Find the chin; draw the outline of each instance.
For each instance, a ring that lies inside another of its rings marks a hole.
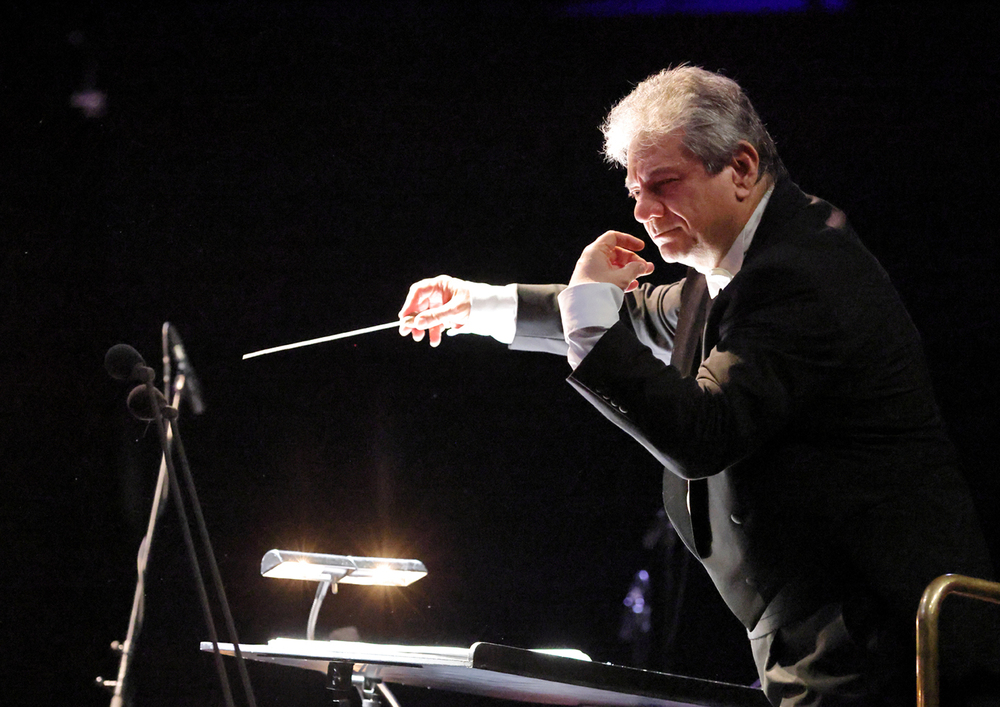
[[[687,254],[688,253],[680,252],[674,249],[665,246],[658,249],[662,260],[667,263],[681,263]]]

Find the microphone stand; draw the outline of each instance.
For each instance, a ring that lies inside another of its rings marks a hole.
[[[140,544],[137,559],[137,580],[126,637],[123,643],[113,641],[111,648],[121,654],[116,680],[107,680],[100,677],[96,678],[97,685],[113,690],[110,707],[123,707],[131,702],[126,693],[128,673],[141,630],[144,614],[145,582],[149,554],[158,521],[166,506],[168,477],[167,460],[172,444],[173,430],[167,429],[164,453],[161,458],[154,496],[147,527],[147,531]],[[161,330],[163,362],[163,395],[169,401],[173,392],[171,406],[179,410],[182,386],[171,389],[170,359],[168,341],[169,322],[164,324]]]
[[[139,560],[139,575],[128,634],[123,647],[118,679],[114,683],[98,678],[98,683],[115,688],[110,707],[123,707],[125,680],[143,614],[143,588],[147,559],[156,520],[166,502],[164,476],[170,482],[170,491],[175,498],[183,537],[195,577],[197,590],[214,652],[215,663],[227,707],[235,707],[227,673],[222,659],[215,623],[190,528],[184,499],[171,452],[175,442],[190,500],[196,517],[205,553],[211,569],[216,591],[233,644],[236,660],[249,706],[256,707],[256,703],[226,596],[177,424],[178,409],[167,404],[167,400],[153,385],[154,371],[143,364],[134,366],[133,375],[139,377],[149,399],[163,454],[149,529],[140,547]],[[183,377],[178,375],[175,398],[179,401],[183,385]],[[164,336],[166,336],[168,324],[164,324]]]

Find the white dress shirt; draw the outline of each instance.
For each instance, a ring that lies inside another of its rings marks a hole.
[[[470,290],[471,311],[467,323],[459,329],[447,329],[447,335],[468,334],[475,334],[491,336],[502,343],[509,344],[513,341],[516,329],[517,297],[516,284],[497,286],[482,283],[468,282]]]

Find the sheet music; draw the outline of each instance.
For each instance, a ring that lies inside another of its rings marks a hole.
[[[320,641],[278,637],[268,641],[267,646],[277,654],[308,659],[339,660],[349,659],[356,662],[391,663],[398,664],[472,667],[476,643],[470,648],[361,643],[354,641]],[[590,657],[577,649],[536,649],[532,652],[589,661]],[[200,649],[212,651],[211,643],[203,642]],[[254,646],[254,653],[266,653],[263,646]],[[232,649],[226,643],[223,653]]]
[[[293,655],[305,658],[338,659],[350,659],[356,662],[394,663],[399,664],[472,667],[472,650],[468,648],[400,645],[363,643],[354,641],[311,641],[300,639],[276,638],[269,640],[267,646],[284,655]]]

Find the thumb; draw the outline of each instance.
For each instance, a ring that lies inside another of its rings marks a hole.
[[[630,263],[622,270],[626,277],[631,277],[630,281],[624,289],[625,293],[633,292],[639,285],[638,278],[651,274],[655,267],[653,263],[639,259]]]
[[[640,277],[650,274],[654,268],[653,264],[635,255],[633,255],[629,262],[625,263],[621,266],[621,274],[630,279],[634,279]]]

